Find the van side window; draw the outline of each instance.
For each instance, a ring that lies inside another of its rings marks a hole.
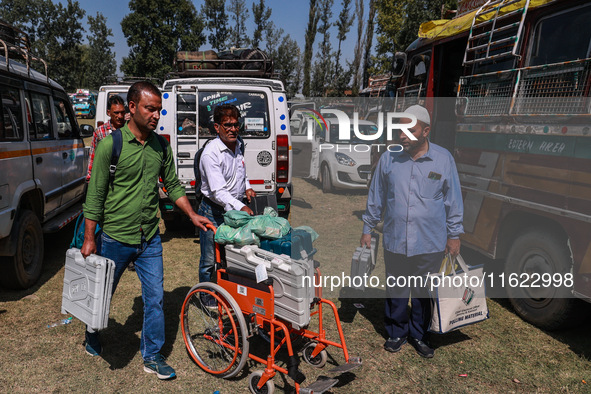
[[[529,66],[534,66],[590,58],[591,32],[589,25],[591,18],[591,5],[586,5],[544,18],[536,25],[534,32],[529,62]]]
[[[32,113],[32,117],[28,116],[29,120],[29,128],[30,138],[33,140],[53,138],[52,131],[52,122],[51,113],[48,96],[37,93],[30,93],[30,103],[29,108]]]
[[[58,132],[58,139],[68,139],[73,138],[73,121],[67,109],[68,104],[64,99],[54,98],[54,102],[55,114],[57,122]]]
[[[3,86],[0,86],[0,92],[2,103],[0,109],[1,113],[0,116],[0,141],[7,141],[22,140],[24,136],[22,132],[23,127],[22,122],[22,110],[19,91],[15,89]]]

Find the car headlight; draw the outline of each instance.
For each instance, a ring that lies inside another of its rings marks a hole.
[[[345,154],[336,152],[335,157],[338,163],[345,166],[351,166],[351,167],[356,165],[356,163],[353,159],[346,155]]]

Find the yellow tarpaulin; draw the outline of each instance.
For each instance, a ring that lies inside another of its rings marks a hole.
[[[478,10],[476,10],[451,20],[437,20],[431,21],[421,24],[418,35],[421,38],[436,39],[440,39],[452,36],[464,31],[468,31],[470,28],[475,15]],[[524,7],[526,0],[521,0],[503,8],[499,15],[501,15]],[[559,0],[530,0],[529,9],[535,8]],[[491,12],[479,17],[478,22],[482,22],[494,18],[495,12]]]

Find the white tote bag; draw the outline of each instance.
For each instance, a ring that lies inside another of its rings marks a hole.
[[[447,255],[443,262],[439,274],[430,274],[428,284],[432,301],[432,316],[429,331],[437,333],[444,333],[487,319],[489,316],[486,302],[485,281],[483,266],[468,266],[459,254],[455,260],[462,269],[456,272],[454,259]]]

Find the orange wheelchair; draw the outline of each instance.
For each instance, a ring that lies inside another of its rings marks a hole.
[[[327,347],[333,346],[342,350],[346,363],[327,371],[337,375],[350,371],[362,365],[360,358],[349,355],[335,303],[322,298],[322,288],[314,288],[314,297],[309,306],[311,316],[317,318],[317,332],[305,327],[296,327],[291,323],[277,316],[274,308],[276,295],[273,280],[257,281],[254,273],[227,267],[221,253],[220,245],[216,243],[216,271],[217,283],[206,282],[195,285],[188,293],[183,303],[180,318],[183,338],[190,356],[204,371],[222,378],[233,378],[241,372],[249,358],[264,365],[264,369],[256,370],[249,375],[249,388],[252,393],[273,393],[275,388],[273,378],[278,371],[293,379],[296,393],[322,393],[338,383],[338,379],[322,377],[306,387],[302,387],[305,376],[299,369],[300,360],[294,346],[294,341],[302,339],[307,343],[301,349],[304,362],[318,368],[324,367],[328,360]],[[338,333],[338,341],[329,341],[323,321],[323,307],[328,307],[333,313]],[[250,345],[254,336],[263,337],[269,344],[269,350],[266,356],[251,352]],[[218,301],[215,307],[205,306],[201,299],[206,293]],[[278,354],[285,351],[281,356],[288,359],[281,366],[276,363]],[[316,264],[314,271],[316,283],[320,283],[320,272]]]

